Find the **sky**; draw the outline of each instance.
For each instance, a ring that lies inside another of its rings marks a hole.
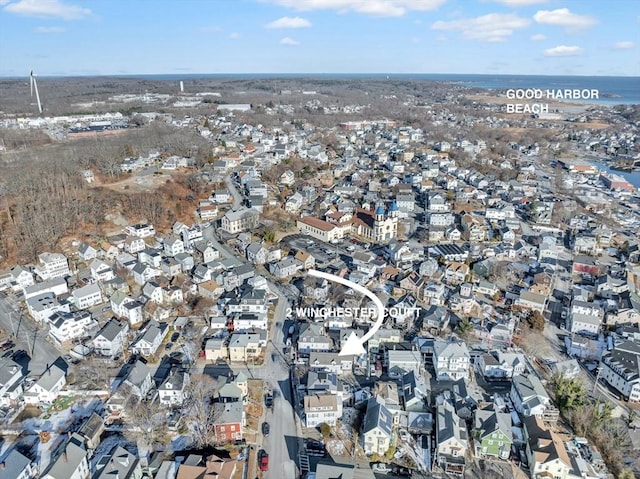
[[[86,75],[282,73],[485,74],[640,76],[640,0],[629,0],[0,0],[0,76],[27,76],[31,68],[39,75]]]

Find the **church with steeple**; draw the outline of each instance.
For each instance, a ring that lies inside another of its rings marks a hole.
[[[398,206],[394,201],[388,210],[382,204],[378,204],[375,208],[356,208],[351,219],[351,233],[357,235],[364,239],[377,244],[386,243],[397,238],[398,232]]]

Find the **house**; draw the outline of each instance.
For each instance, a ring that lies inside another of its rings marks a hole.
[[[311,352],[309,358],[309,364],[312,371],[323,371],[333,373],[340,376],[346,372],[351,372],[353,369],[353,356],[339,356],[334,353],[320,352]]]
[[[245,362],[257,359],[262,353],[263,347],[260,334],[250,333],[234,333],[229,340],[228,348],[230,361],[235,362]]]
[[[143,224],[138,224],[130,225],[125,228],[125,233],[134,237],[143,238],[155,236],[156,233],[153,225],[147,223]]]
[[[165,323],[160,323],[152,320],[143,332],[135,339],[130,348],[133,353],[148,356],[154,354],[166,336],[168,331],[168,325]]]
[[[523,374],[526,370],[526,359],[521,353],[515,353],[499,351],[491,351],[493,352],[481,354],[476,360],[475,366],[477,371],[485,377],[492,379],[499,379],[512,378],[515,376]]]
[[[88,460],[88,454],[82,436],[76,433],[72,433],[69,438],[64,441],[61,446],[55,453],[52,459],[47,467],[40,477],[43,479],[88,479],[90,476],[90,470]]]
[[[475,412],[474,439],[475,449],[475,455],[478,457],[484,457],[491,456],[503,459],[508,459],[511,451],[511,447],[513,440],[511,426],[511,415],[507,412],[500,412],[495,406],[493,402],[479,407]]]
[[[49,334],[54,341],[59,344],[71,341],[76,338],[79,338],[87,334],[87,332],[97,326],[97,322],[92,319],[91,314],[87,311],[79,311],[74,313],[58,312],[54,313],[49,319]]]
[[[150,281],[145,283],[142,289],[142,293],[148,300],[153,302],[157,304],[162,304],[163,300],[163,293],[162,289],[159,284],[154,281]]]
[[[404,410],[408,412],[423,412],[429,403],[430,391],[429,387],[423,376],[415,371],[411,370],[403,375],[401,381],[401,392]]]
[[[137,359],[136,361],[130,369],[124,382],[127,385],[131,388],[131,392],[140,399],[143,399],[150,392],[153,385],[153,381],[150,367],[145,363]]]
[[[95,283],[92,283],[74,290],[72,296],[75,302],[75,306],[79,309],[85,309],[102,303],[103,301],[102,293],[99,286]]]
[[[333,340],[324,332],[324,325],[321,323],[302,323],[298,337],[297,349],[299,354],[309,354],[313,352],[328,352],[332,350],[333,346]]]
[[[115,318],[111,318],[96,334],[92,341],[94,352],[103,356],[112,358],[116,355],[123,352],[125,343],[129,330],[129,325],[125,322],[119,321]]]
[[[112,268],[108,264],[103,261],[98,259],[94,259],[89,266],[90,273],[92,278],[97,281],[108,281],[115,278],[115,274]]]
[[[572,333],[586,333],[597,336],[600,331],[602,325],[601,323],[601,319],[598,315],[586,314],[575,312],[571,312],[568,320],[567,329]]]
[[[29,286],[33,286],[35,283],[34,279],[34,275],[29,271],[25,269],[21,266],[16,266],[10,270],[11,280],[14,284],[13,290],[21,290]]]
[[[79,245],[78,250],[78,256],[84,261],[88,261],[96,258],[98,253],[96,249],[87,243],[84,242]]]
[[[116,445],[108,454],[104,454],[97,462],[95,466],[95,471],[93,475],[93,479],[142,479],[142,466],[139,458],[119,445]]]
[[[614,350],[603,355],[600,364],[600,375],[604,381],[621,393],[629,402],[640,402],[640,354],[632,348],[626,348],[624,343],[617,346]]]
[[[178,238],[174,236],[170,236],[165,238],[163,242],[163,249],[165,254],[170,257],[175,257],[177,254],[184,253],[185,249],[185,245],[182,239]]]
[[[567,479],[571,477],[576,477],[571,474],[574,465],[569,457],[564,444],[558,435],[545,427],[541,418],[533,416],[529,417],[525,417],[523,422],[524,426],[526,446],[525,450],[528,462],[530,473],[532,478],[544,477]]]
[[[157,387],[160,404],[167,406],[181,406],[186,397],[186,389],[189,383],[189,376],[187,372],[172,370],[165,380]]]
[[[43,323],[49,319],[55,312],[68,312],[70,311],[68,303],[60,304],[53,293],[45,293],[26,299],[26,305],[29,313],[38,323]]]
[[[37,463],[28,458],[22,454],[14,447],[4,458],[2,462],[2,469],[0,469],[0,476],[3,479],[35,479],[38,475],[38,470]]]
[[[23,290],[24,298],[28,299],[32,297],[46,293],[51,293],[57,296],[65,295],[68,291],[68,286],[66,280],[63,278],[55,278],[38,283],[36,283],[30,286],[25,286]]]
[[[221,229],[230,234],[236,234],[245,231],[250,231],[256,228],[260,219],[260,212],[252,208],[246,208],[235,211],[229,211],[221,218]]]
[[[316,394],[305,395],[304,400],[305,423],[307,428],[314,428],[323,423],[333,426],[337,425],[337,420],[342,417],[342,402],[336,394],[324,393],[326,394]]]
[[[202,262],[206,264],[216,260],[220,258],[220,252],[216,249],[208,242],[204,241],[200,241],[195,243],[195,249],[198,253],[202,259]]]
[[[298,192],[297,192],[291,196],[286,200],[285,205],[285,211],[290,213],[294,213],[298,211],[303,205],[304,201],[304,197]]]
[[[301,264],[291,257],[287,257],[287,258],[270,265],[270,271],[275,277],[283,279],[293,275],[301,268]]]
[[[243,440],[243,433],[245,422],[245,415],[242,401],[237,402],[220,402],[214,403],[214,416],[216,417],[215,426],[215,438],[218,443],[225,443]]]
[[[131,301],[124,304],[123,308],[122,308],[124,312],[123,316],[127,318],[130,325],[134,326],[142,322],[143,318],[143,304],[138,301]]]
[[[302,269],[306,270],[311,269],[315,267],[315,258],[309,253],[305,251],[298,251],[295,256],[294,259],[300,263],[302,267]]]
[[[146,282],[159,275],[159,270],[158,270],[147,264],[137,262],[132,271],[133,276],[136,283],[141,286],[145,284]]]
[[[24,398],[25,404],[35,406],[50,406],[57,398],[61,390],[66,384],[66,374],[61,368],[54,364],[47,367],[40,377],[24,394]]]
[[[165,461],[155,476],[155,479],[174,479],[175,475],[174,469],[177,467],[177,477],[180,479],[232,479],[236,476],[236,470],[243,464],[235,459],[227,458],[221,458],[215,455],[211,455],[205,458],[191,453],[178,467],[173,462]],[[161,476],[162,467],[166,464],[170,464],[172,471],[165,476]]]
[[[124,251],[128,253],[133,255],[142,251],[146,248],[146,244],[143,238],[133,236],[129,236],[124,242]]]
[[[388,349],[385,354],[385,357],[388,368],[389,374],[398,377],[407,372],[414,371],[418,374],[424,369],[424,362],[421,353],[418,351],[413,350],[407,351]]]
[[[436,374],[437,380],[448,380],[469,379],[470,365],[470,355],[465,342],[460,342],[436,340],[433,345],[433,362]]]
[[[226,310],[228,314],[239,313],[255,313],[266,314],[268,310],[266,291],[262,289],[258,289],[251,287],[247,287],[238,298],[234,298],[227,304],[227,308]]]
[[[52,253],[46,252],[38,255],[39,264],[34,268],[36,273],[42,280],[46,280],[54,278],[63,278],[71,275],[67,259],[65,255],[58,253]]]
[[[465,458],[468,446],[468,438],[466,425],[463,419],[458,416],[454,403],[446,394],[444,398],[436,407],[436,424],[435,435],[436,441],[435,462],[448,474],[459,476],[463,475],[466,462]]]
[[[390,447],[392,436],[392,427],[393,421],[391,412],[374,398],[370,398],[367,402],[365,417],[363,421],[362,438],[362,447],[367,455],[375,454],[382,457]]]
[[[224,292],[224,287],[220,285],[214,280],[210,279],[197,284],[198,293],[202,296],[214,300],[221,296]]]
[[[510,397],[515,409],[522,415],[526,417],[531,416],[536,416],[542,418],[546,410],[551,408],[551,401],[548,394],[537,376],[531,374],[528,376],[517,376],[513,378]]]
[[[205,360],[210,361],[226,360],[229,356],[227,347],[223,339],[210,338],[206,341],[204,350],[205,354]]]
[[[23,390],[22,382],[24,375],[21,366],[9,358],[0,358],[0,407],[7,408],[14,405],[20,400]]]
[[[547,297],[539,294],[527,291],[522,291],[519,296],[516,300],[514,304],[522,308],[540,312],[541,314],[544,313]]]
[[[446,282],[453,283],[463,283],[467,278],[470,272],[469,266],[465,263],[453,261],[447,265],[444,274],[444,278]]]

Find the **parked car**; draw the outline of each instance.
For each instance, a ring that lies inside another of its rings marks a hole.
[[[165,349],[166,350],[168,350],[172,348],[173,347],[173,343],[170,342],[166,344]]]
[[[263,422],[262,425],[262,432],[263,436],[267,437],[269,435],[270,431],[270,426],[268,422]]]
[[[273,407],[273,394],[271,393],[266,393],[264,399],[265,406],[269,408]]]
[[[12,341],[7,341],[2,345],[0,349],[1,349],[4,351],[8,350],[14,347],[15,345],[16,344]]]
[[[176,342],[179,337],[180,337],[180,333],[176,331],[171,335],[170,340],[172,342]]]
[[[258,454],[258,458],[260,471],[268,471],[269,463],[269,457],[267,452],[263,450],[260,450]]]
[[[385,463],[374,463],[372,466],[372,470],[374,473],[385,474],[391,472],[391,468]]]

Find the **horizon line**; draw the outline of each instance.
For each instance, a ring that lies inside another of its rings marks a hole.
[[[505,76],[509,77],[526,76],[551,77],[590,77],[613,78],[640,78],[640,75],[632,75],[620,74],[616,75],[580,74],[542,74],[520,73],[424,73],[412,72],[408,73],[388,72],[338,72],[324,73],[320,72],[306,73],[300,72],[280,73],[257,72],[253,73],[247,72],[242,73],[238,72],[214,73],[197,72],[193,73],[112,73],[80,74],[36,74],[42,78],[88,78],[111,77],[128,78],[162,76],[189,77],[205,76],[228,77],[248,76],[277,78],[279,76],[305,78],[317,76],[356,76],[360,77],[423,76],[435,75],[440,76]],[[0,75],[0,80],[22,79],[29,76],[28,72],[24,75]]]

